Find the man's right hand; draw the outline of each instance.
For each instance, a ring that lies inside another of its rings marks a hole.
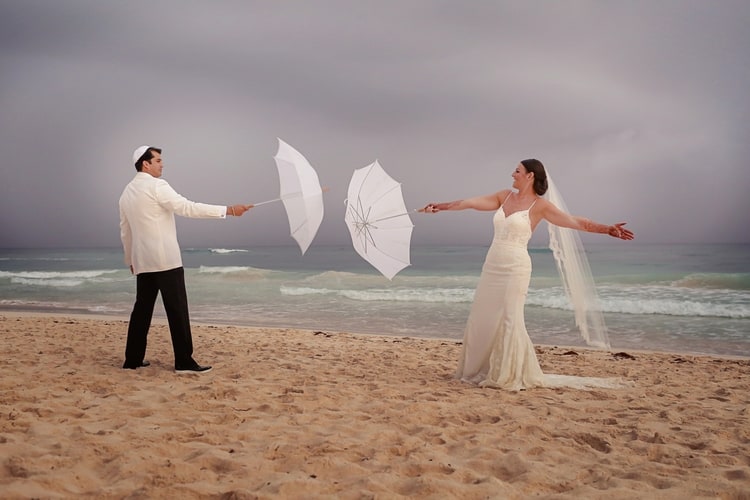
[[[250,209],[255,206],[251,204],[244,205],[240,204],[241,205],[233,205],[229,207],[228,206],[227,215],[237,216],[241,216]]]

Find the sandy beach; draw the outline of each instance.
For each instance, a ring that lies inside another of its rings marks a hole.
[[[214,366],[213,372],[200,375],[175,375],[168,331],[163,321],[152,326],[147,357],[152,366],[134,371],[121,369],[126,323],[125,319],[2,312],[0,318],[3,357],[0,396],[0,497],[5,498],[368,498],[705,498],[750,499],[750,360],[645,352],[605,352],[549,346],[537,348],[542,368],[548,373],[620,377],[635,382],[632,387],[614,390],[535,389],[518,393],[471,387],[452,378],[460,345],[452,341],[348,334],[344,332],[194,325],[195,359]]]

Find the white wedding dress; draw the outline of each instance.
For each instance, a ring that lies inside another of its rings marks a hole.
[[[529,215],[532,205],[528,209],[515,212],[507,216],[501,206],[493,217],[495,235],[484,264],[472,307],[465,329],[462,350],[456,377],[466,382],[515,391],[535,387],[571,387],[578,388],[601,387],[620,387],[624,384],[618,379],[582,377],[544,374],[539,365],[533,345],[525,327],[524,306],[529,285],[532,267],[527,245],[532,233]]]

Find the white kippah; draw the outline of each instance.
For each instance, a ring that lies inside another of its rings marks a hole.
[[[151,146],[145,145],[138,147],[133,153],[133,164],[135,164],[144,154],[150,147]]]

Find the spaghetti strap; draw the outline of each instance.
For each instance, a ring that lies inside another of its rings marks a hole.
[[[510,191],[503,200],[500,206],[500,207],[504,206],[513,193],[512,194],[512,190],[511,193]]]
[[[506,218],[516,213],[523,212],[529,213],[529,212],[536,202],[538,201],[539,197],[536,197],[534,201],[532,203],[527,209],[517,210],[510,214],[507,214],[504,207],[508,199],[509,198],[515,193],[511,192],[506,197],[503,201],[498,210],[502,210],[502,211]]]

